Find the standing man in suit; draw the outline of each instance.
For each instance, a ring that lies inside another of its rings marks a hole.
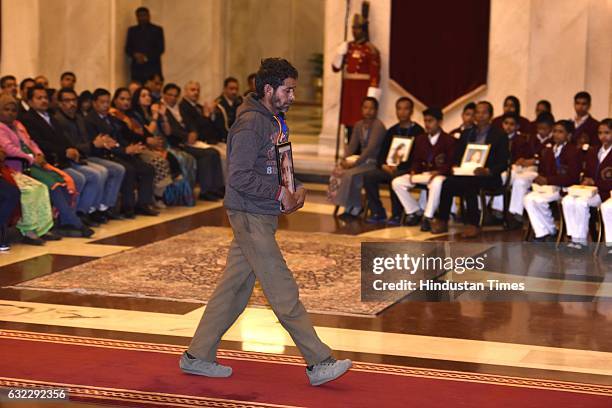
[[[137,25],[129,27],[126,42],[125,51],[131,59],[131,79],[143,83],[154,74],[162,75],[161,56],[164,52],[164,35],[162,27],[155,25],[150,22],[150,13],[148,9],[144,7],[139,7],[136,11],[136,16],[138,21]]]
[[[465,219],[468,224],[462,234],[462,238],[477,238],[480,234],[478,211],[478,195],[481,188],[492,189],[502,187],[501,173],[508,169],[509,154],[509,144],[507,135],[497,127],[492,126],[491,121],[493,114],[493,105],[487,101],[482,101],[477,104],[475,114],[475,126],[462,134],[455,149],[455,163],[459,164],[468,144],[475,144],[490,145],[490,149],[485,166],[476,168],[473,176],[458,176],[452,175],[445,180],[442,189],[439,207],[439,214],[431,226],[432,233],[443,233],[448,231],[448,223],[452,202],[454,196],[462,196],[466,205],[466,212]]]

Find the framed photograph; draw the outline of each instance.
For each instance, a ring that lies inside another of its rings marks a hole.
[[[469,168],[485,167],[488,156],[490,149],[490,145],[472,144],[468,144],[465,150],[461,163],[460,167]]]
[[[294,170],[292,154],[291,141],[276,145],[276,153],[278,172],[279,183],[293,193],[296,191],[295,186]]]
[[[386,160],[386,164],[392,166],[397,166],[401,163],[407,161],[409,157],[413,143],[414,138],[397,135],[393,137]]]

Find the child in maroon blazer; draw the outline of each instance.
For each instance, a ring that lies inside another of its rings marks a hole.
[[[572,238],[567,247],[581,251],[586,246],[589,224],[590,212],[589,207],[601,207],[606,236],[606,244],[608,248],[607,256],[612,257],[612,200],[609,193],[612,188],[612,119],[608,118],[602,121],[598,128],[598,135],[601,145],[598,149],[590,148],[586,154],[586,165],[582,185],[596,186],[599,192],[590,198],[566,196],[562,201],[564,215],[568,234]]]
[[[524,208],[523,202],[524,198],[529,191],[533,181],[538,175],[538,165],[541,155],[542,150],[548,146],[552,146],[552,131],[554,123],[554,117],[548,112],[542,112],[538,117],[536,121],[536,133],[522,136],[518,138],[516,144],[511,142],[512,167],[511,170],[511,192],[507,225],[509,229],[517,229],[522,227]],[[506,126],[507,132],[511,131],[512,120],[507,120]]]
[[[555,123],[553,130],[554,146],[543,148],[538,168],[538,174],[533,183],[540,185],[549,185],[561,188],[573,185],[578,182],[580,173],[580,159],[575,145],[569,143],[574,128],[572,122],[567,120],[560,120]],[[549,203],[560,199],[562,191],[548,192],[539,192],[533,191],[524,197],[524,205],[535,234],[535,241],[542,242],[556,236],[556,229]]]
[[[407,215],[406,225],[412,226],[416,225],[421,221],[417,214],[420,209],[419,205],[409,191],[417,185],[428,186],[427,203],[424,210],[421,228],[422,231],[429,231],[431,227],[431,220],[438,207],[443,183],[451,171],[456,140],[441,129],[443,115],[441,109],[432,107],[423,112],[425,131],[426,132],[416,137],[413,149],[410,173],[394,178],[391,186],[402,204]]]
[[[575,143],[583,135],[587,135],[590,145],[599,147],[600,143],[598,136],[598,128],[599,122],[592,117],[589,112],[591,105],[591,95],[585,91],[581,91],[576,94],[574,98],[574,107],[576,114],[574,121],[575,130],[571,142]]]
[[[502,114],[502,128],[508,137],[510,150],[511,163],[514,165],[517,160],[531,158],[532,156],[531,150],[530,135],[526,132],[519,130],[519,116],[512,112]],[[511,176],[510,184],[512,184],[517,175],[517,167],[512,165],[512,168],[505,171],[501,174],[502,182],[506,183],[507,177]],[[503,205],[504,197],[500,195],[494,197],[491,206],[499,215],[503,210]],[[501,218],[501,214],[496,217]]]

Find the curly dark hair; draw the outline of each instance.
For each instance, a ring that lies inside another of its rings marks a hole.
[[[264,88],[267,83],[269,85],[275,90],[282,85],[285,79],[289,78],[298,79],[298,72],[296,68],[289,63],[286,59],[276,58],[268,58],[262,60],[258,72],[256,73],[255,82],[257,97],[261,99],[264,95]]]

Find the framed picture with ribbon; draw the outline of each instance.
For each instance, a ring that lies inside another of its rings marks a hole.
[[[279,183],[287,188],[292,193],[296,192],[292,152],[291,142],[287,142],[276,145],[276,153],[278,172]]]

